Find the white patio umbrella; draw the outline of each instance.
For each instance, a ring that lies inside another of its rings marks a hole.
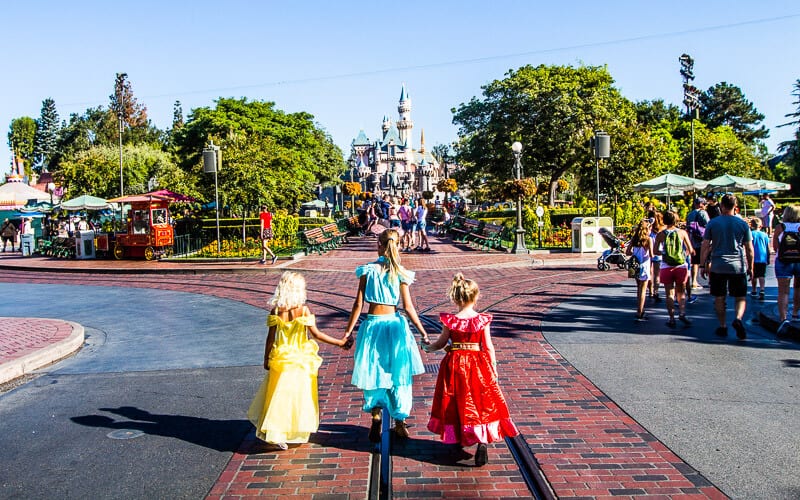
[[[652,179],[635,184],[633,187],[635,191],[650,191],[668,188],[679,189],[685,191],[695,191],[705,189],[707,182],[703,180],[690,177],[682,176],[677,174],[667,173]]]
[[[669,207],[671,203],[671,196],[682,196],[686,190],[672,187],[666,187],[664,188],[658,189],[650,192],[649,194],[656,196],[665,196],[667,200],[667,206]]]
[[[750,190],[754,190],[759,189],[758,184],[759,180],[755,179],[731,175],[732,174],[724,174],[708,181],[707,186],[708,190],[721,191],[740,192]]]
[[[102,210],[111,208],[111,204],[105,199],[88,195],[83,195],[61,203],[60,207],[65,210],[71,211],[90,210]]]

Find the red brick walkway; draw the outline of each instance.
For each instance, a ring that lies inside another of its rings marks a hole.
[[[72,332],[72,326],[68,323],[60,320],[28,318],[0,317],[0,364],[15,360],[36,352],[57,342],[68,338]]]
[[[559,498],[726,498],[723,494],[631,418],[567,362],[543,339],[539,322],[549,309],[589,288],[625,278],[622,273],[600,272],[590,263],[575,267],[572,255],[546,257],[548,267],[531,267],[531,258],[494,253],[486,254],[432,240],[433,254],[403,255],[403,264],[419,272],[412,292],[420,312],[435,319],[440,311],[451,311],[444,294],[453,273],[459,269],[480,282],[482,293],[480,305],[494,314],[493,333],[498,356],[500,379],[514,418]],[[321,429],[308,444],[282,452],[265,452],[251,434],[234,455],[207,498],[305,498],[326,499],[363,498],[368,479],[370,446],[366,439],[367,417],[360,411],[361,393],[348,384],[352,355],[323,345],[320,352],[325,360],[319,373]],[[263,307],[283,268],[304,269],[309,287],[309,299],[326,332],[339,336],[347,319],[340,309],[349,310],[356,283],[352,269],[374,257],[374,240],[355,240],[345,248],[295,262],[279,264],[278,270],[255,266],[256,274],[153,275],[123,274],[59,275],[34,271],[8,271],[0,280],[147,287],[204,293]],[[531,496],[504,442],[490,446],[490,464],[481,468],[470,467],[470,462],[450,463],[446,449],[425,428],[435,376],[430,372],[415,380],[415,411],[409,421],[412,438],[394,448],[394,497],[491,498],[527,497]],[[441,355],[426,355],[425,364],[434,368]]]

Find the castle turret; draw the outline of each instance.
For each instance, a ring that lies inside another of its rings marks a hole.
[[[401,90],[401,94],[398,106],[399,119],[397,125],[398,130],[401,142],[405,145],[408,160],[411,161],[412,159],[413,144],[411,132],[413,127],[413,123],[411,119],[411,112],[412,102],[406,91],[405,84],[403,84]]]

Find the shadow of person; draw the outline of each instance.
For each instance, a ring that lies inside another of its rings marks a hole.
[[[70,420],[80,425],[112,429],[127,429],[138,430],[149,435],[161,436],[178,439],[207,448],[223,452],[237,452],[245,436],[252,428],[252,424],[246,420],[214,420],[205,418],[180,415],[155,414],[138,408],[125,406],[117,408],[99,408],[99,410],[123,417],[125,420],[119,420],[103,415],[88,415],[71,417]]]

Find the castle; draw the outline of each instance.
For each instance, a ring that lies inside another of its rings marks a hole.
[[[442,178],[439,161],[425,148],[424,129],[420,135],[420,149],[413,149],[413,130],[414,124],[411,118],[412,102],[403,83],[398,106],[399,119],[395,124],[385,115],[382,124],[381,139],[371,142],[362,129],[351,144],[351,168],[345,175],[345,180],[361,182],[363,190],[373,192],[379,191],[400,196],[412,197],[426,191],[436,192],[436,183]]]

